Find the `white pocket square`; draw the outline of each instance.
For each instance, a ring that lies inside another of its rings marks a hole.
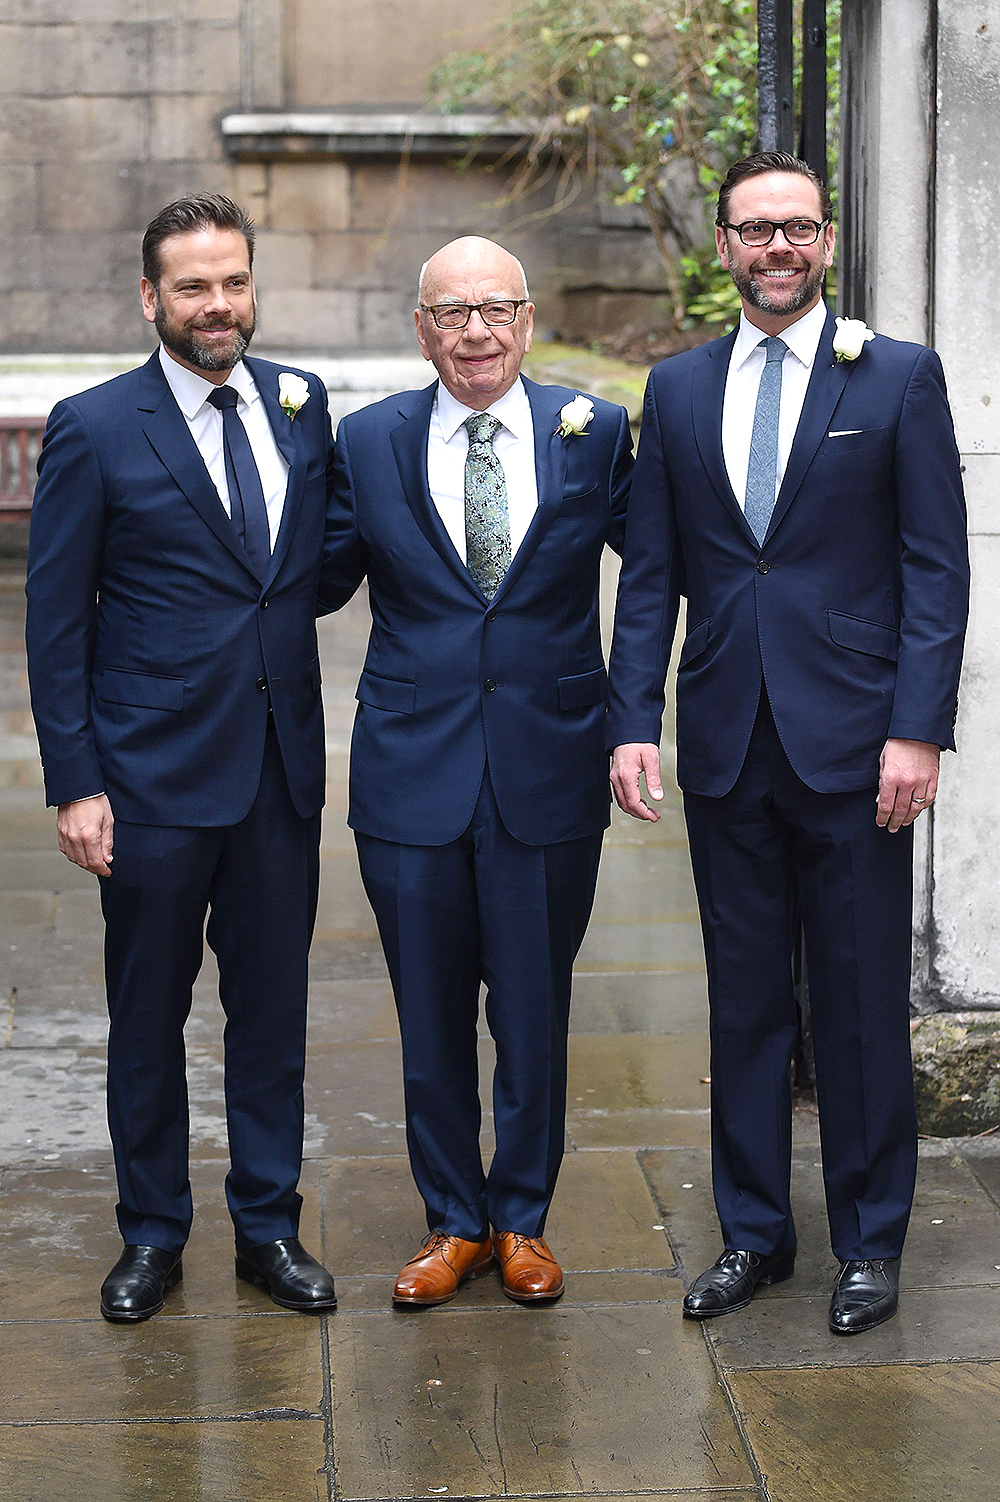
[[[866,430],[830,430],[827,435],[828,438],[834,438],[842,436],[853,436]]]

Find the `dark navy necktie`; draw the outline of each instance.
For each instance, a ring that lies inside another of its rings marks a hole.
[[[234,388],[224,385],[215,389],[207,398],[208,402],[221,411],[223,423],[223,446],[232,520],[256,573],[262,580],[267,575],[271,556],[269,525],[261,480],[246,431],[237,413],[238,394]]]

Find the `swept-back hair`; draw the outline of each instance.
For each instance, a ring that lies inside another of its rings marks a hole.
[[[806,162],[786,152],[761,151],[748,156],[735,163],[730,169],[719,190],[716,224],[722,224],[730,219],[729,207],[732,192],[739,183],[754,177],[772,173],[798,174],[807,178],[816,188],[820,198],[822,219],[827,220],[832,219],[832,206],[828,189],[819,174]]]
[[[143,274],[154,286],[158,286],[162,270],[160,248],[164,240],[176,234],[195,232],[210,228],[236,231],[242,234],[247,244],[249,263],[252,268],[255,236],[254,222],[241,207],[225,195],[204,193],[188,195],[165,206],[148,225],[142,241]]]

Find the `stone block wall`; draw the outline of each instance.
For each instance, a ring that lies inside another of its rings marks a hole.
[[[259,225],[260,345],[287,351],[409,350],[416,273],[422,261],[452,235],[470,232],[494,234],[522,256],[539,303],[539,322],[549,331],[597,337],[632,320],[639,329],[668,319],[665,281],[651,237],[640,219],[585,193],[570,214],[517,225],[545,202],[503,205],[504,172],[419,156],[401,165],[398,156],[232,161],[223,144],[218,122],[234,109],[419,108],[429,69],[444,52],[480,42],[505,0],[487,0],[473,13],[459,0],[225,0],[0,0],[0,353],[111,352],[149,348],[153,338],[138,309],[139,247],[144,225],[163,204],[189,190],[226,191],[247,205]]]
[[[995,164],[1000,150],[1000,0],[848,0],[844,7],[841,289],[845,310],[887,334],[933,345],[943,358],[969,507],[972,600],[957,726],[958,756],[943,756],[940,791],[932,815],[918,820],[914,1000],[920,1010],[1000,1009],[1000,918],[996,901],[1000,821],[995,794],[1000,778],[1000,348],[1000,271],[995,250],[1000,224]]]

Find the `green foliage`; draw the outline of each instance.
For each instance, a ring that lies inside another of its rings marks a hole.
[[[431,97],[446,110],[484,107],[524,121],[528,150],[514,170],[510,198],[523,198],[555,180],[553,207],[537,213],[557,212],[577,199],[586,178],[598,178],[616,203],[639,205],[647,218],[666,268],[678,324],[693,317],[719,323],[727,320],[734,304],[727,277],[713,260],[712,227],[718,185],[731,163],[756,148],[756,0],[516,0],[488,48],[445,58],[431,77]],[[836,119],[840,0],[830,0],[831,116]]]

